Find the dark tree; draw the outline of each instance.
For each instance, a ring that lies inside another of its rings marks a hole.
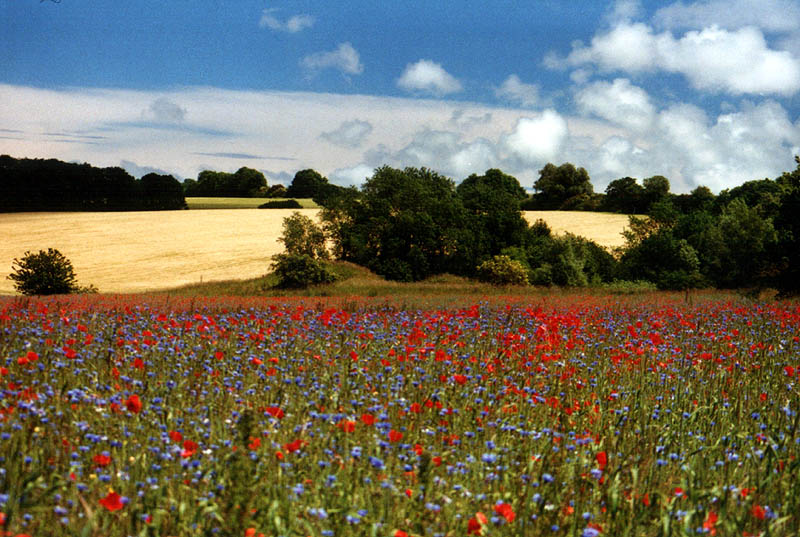
[[[663,201],[669,197],[670,191],[670,185],[669,181],[666,177],[659,175],[643,179],[643,199],[646,213],[655,204]]]
[[[800,157],[794,157],[799,166],[792,172],[783,174],[778,180],[784,189],[779,210],[774,223],[779,235],[779,241],[777,250],[780,261],[778,266],[779,270],[775,278],[777,287],[783,294],[792,295],[800,294]]]
[[[314,198],[321,189],[328,184],[328,180],[313,169],[305,169],[296,173],[291,184],[287,190],[286,197],[299,198]]]
[[[473,249],[474,263],[476,265],[498,254],[505,248],[522,244],[527,224],[521,213],[520,203],[528,197],[517,179],[497,169],[489,169],[481,176],[471,175],[457,186],[456,191],[470,216],[471,229],[474,237]]]
[[[593,193],[593,188],[587,171],[583,168],[576,168],[572,163],[565,163],[559,166],[548,163],[539,172],[540,177],[533,185],[536,192],[533,196],[533,200],[537,208],[545,210],[557,210],[568,204],[571,199],[583,196],[590,197]]]
[[[181,185],[173,179],[170,187],[172,200],[168,204],[160,197],[166,187],[146,188],[123,169],[118,167],[97,168],[87,164],[66,163],[53,159],[16,159],[6,155],[0,157],[0,188],[4,194],[0,198],[0,212],[25,211],[110,211],[139,210],[147,208],[176,209],[185,206]]]
[[[447,272],[464,273],[475,269],[470,264],[472,257],[463,251],[471,241],[467,239],[468,231],[467,213],[456,193],[453,181],[428,169],[408,168],[401,170],[385,166],[377,169],[362,187],[357,199],[351,195],[340,197],[323,213],[327,229],[333,229],[334,250],[342,258],[364,266],[389,279],[405,281],[421,280],[432,274]]]
[[[639,185],[636,179],[631,177],[624,177],[610,182],[606,188],[603,209],[610,212],[614,212],[626,214],[642,214],[644,203],[644,191],[643,187]]]
[[[172,175],[160,175],[153,172],[142,177],[139,182],[139,187],[141,190],[142,208],[149,210],[162,210],[183,209],[187,208],[181,183],[175,179]]]

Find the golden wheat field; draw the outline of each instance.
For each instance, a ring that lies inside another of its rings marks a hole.
[[[12,272],[13,259],[22,257],[26,251],[56,248],[72,262],[80,285],[94,284],[101,292],[112,293],[143,292],[205,281],[252,278],[267,273],[270,256],[283,250],[278,240],[284,218],[294,210],[217,209],[211,210],[93,213],[0,213],[0,294],[14,294],[13,282],[6,277]],[[570,232],[587,237],[607,246],[616,246],[622,243],[620,234],[628,220],[624,215],[549,211],[525,213],[526,219],[531,223],[540,218],[545,219],[555,233]],[[316,218],[318,209],[302,209],[302,213]]]

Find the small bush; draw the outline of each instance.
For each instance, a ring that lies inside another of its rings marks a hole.
[[[482,263],[477,268],[478,280],[495,285],[528,285],[528,280],[527,271],[523,264],[505,255],[498,255]]]
[[[632,281],[626,280],[615,280],[611,282],[602,284],[598,287],[609,294],[617,294],[622,295],[644,293],[657,291],[658,287],[655,283],[643,280],[636,280]]]
[[[326,246],[324,232],[321,227],[314,223],[312,219],[298,212],[294,212],[291,216],[284,218],[283,223],[283,231],[282,235],[278,240],[284,244],[287,254],[291,254],[295,255],[304,254],[316,259],[329,259],[329,253]]]
[[[286,200],[275,200],[263,203],[257,207],[260,209],[299,209],[303,207],[297,200],[293,199],[288,199]]]
[[[56,249],[50,248],[46,251],[40,250],[37,254],[27,251],[21,259],[14,259],[12,265],[12,273],[7,277],[14,282],[15,289],[24,295],[44,295],[77,293],[82,292],[87,293],[98,292],[94,286],[82,287],[78,286],[71,262]]]
[[[335,273],[329,269],[325,262],[314,258],[307,254],[282,253],[274,256],[271,267],[278,278],[278,287],[285,288],[303,288],[313,285],[332,283],[337,280]]]

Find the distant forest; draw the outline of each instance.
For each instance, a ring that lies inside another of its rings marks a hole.
[[[0,198],[0,212],[59,211],[121,211],[186,209],[186,204],[182,184],[171,175],[148,174],[137,180],[120,167],[99,168],[86,164],[68,163],[54,159],[17,159],[4,154],[0,158],[0,188],[3,194]]]

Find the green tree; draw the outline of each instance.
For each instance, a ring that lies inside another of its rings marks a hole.
[[[161,175],[154,173],[150,173],[139,179],[139,188],[141,193],[142,205],[142,209],[153,210],[178,209],[183,209],[187,208],[183,188],[180,182],[170,175]]]
[[[307,255],[315,259],[329,259],[329,253],[326,246],[325,236],[322,228],[307,216],[295,211],[288,217],[284,218],[282,226],[282,235],[278,240],[284,244],[286,252],[291,255]]]
[[[48,248],[47,252],[41,249],[38,253],[26,252],[21,259],[14,259],[12,265],[12,273],[7,277],[14,282],[15,289],[24,295],[45,295],[74,293],[79,291],[72,263],[56,249]]]
[[[528,197],[516,178],[496,169],[489,169],[481,176],[473,174],[457,185],[456,191],[470,217],[471,230],[473,234],[473,253],[476,263],[498,254],[505,248],[522,244],[527,224],[520,210],[520,203]]]
[[[658,175],[643,179],[643,196],[644,208],[646,212],[649,212],[650,208],[655,204],[663,201],[669,198],[670,190],[670,185],[669,181],[666,177],[659,175]]]
[[[533,185],[536,192],[533,196],[535,206],[544,210],[550,210],[559,209],[567,203],[570,199],[584,195],[591,197],[593,189],[588,173],[584,168],[576,168],[572,163],[565,163],[559,166],[548,163],[539,171],[539,178]]]
[[[367,180],[355,197],[352,192],[339,198],[323,214],[327,229],[332,229],[331,237],[341,258],[360,264],[389,279],[405,281],[421,280],[432,274],[447,272],[469,274],[476,268],[469,263],[474,258],[467,250],[470,243],[467,213],[456,191],[452,180],[426,168],[408,168],[401,170],[385,166],[375,170],[373,176]]]
[[[637,179],[630,177],[624,177],[610,182],[606,188],[603,209],[607,211],[628,214],[643,214],[644,198],[644,190],[642,186],[638,184]]]
[[[703,279],[699,271],[699,261],[696,250],[684,239],[676,238],[671,229],[663,228],[647,236],[635,245],[626,249],[620,261],[623,279],[634,280],[645,280],[655,283],[662,289],[684,289],[698,286]]]
[[[717,223],[726,248],[726,270],[719,283],[722,287],[748,287],[764,284],[768,278],[772,263],[770,257],[778,238],[771,218],[762,216],[757,207],[749,207],[742,198],[736,198],[725,207]]]
[[[287,190],[286,196],[294,198],[314,198],[320,190],[324,188],[328,183],[327,179],[313,169],[305,169],[296,173],[291,184]]]
[[[235,197],[257,197],[267,190],[268,186],[267,181],[263,173],[254,169],[246,167],[242,167],[233,174],[233,181],[236,192]]]

